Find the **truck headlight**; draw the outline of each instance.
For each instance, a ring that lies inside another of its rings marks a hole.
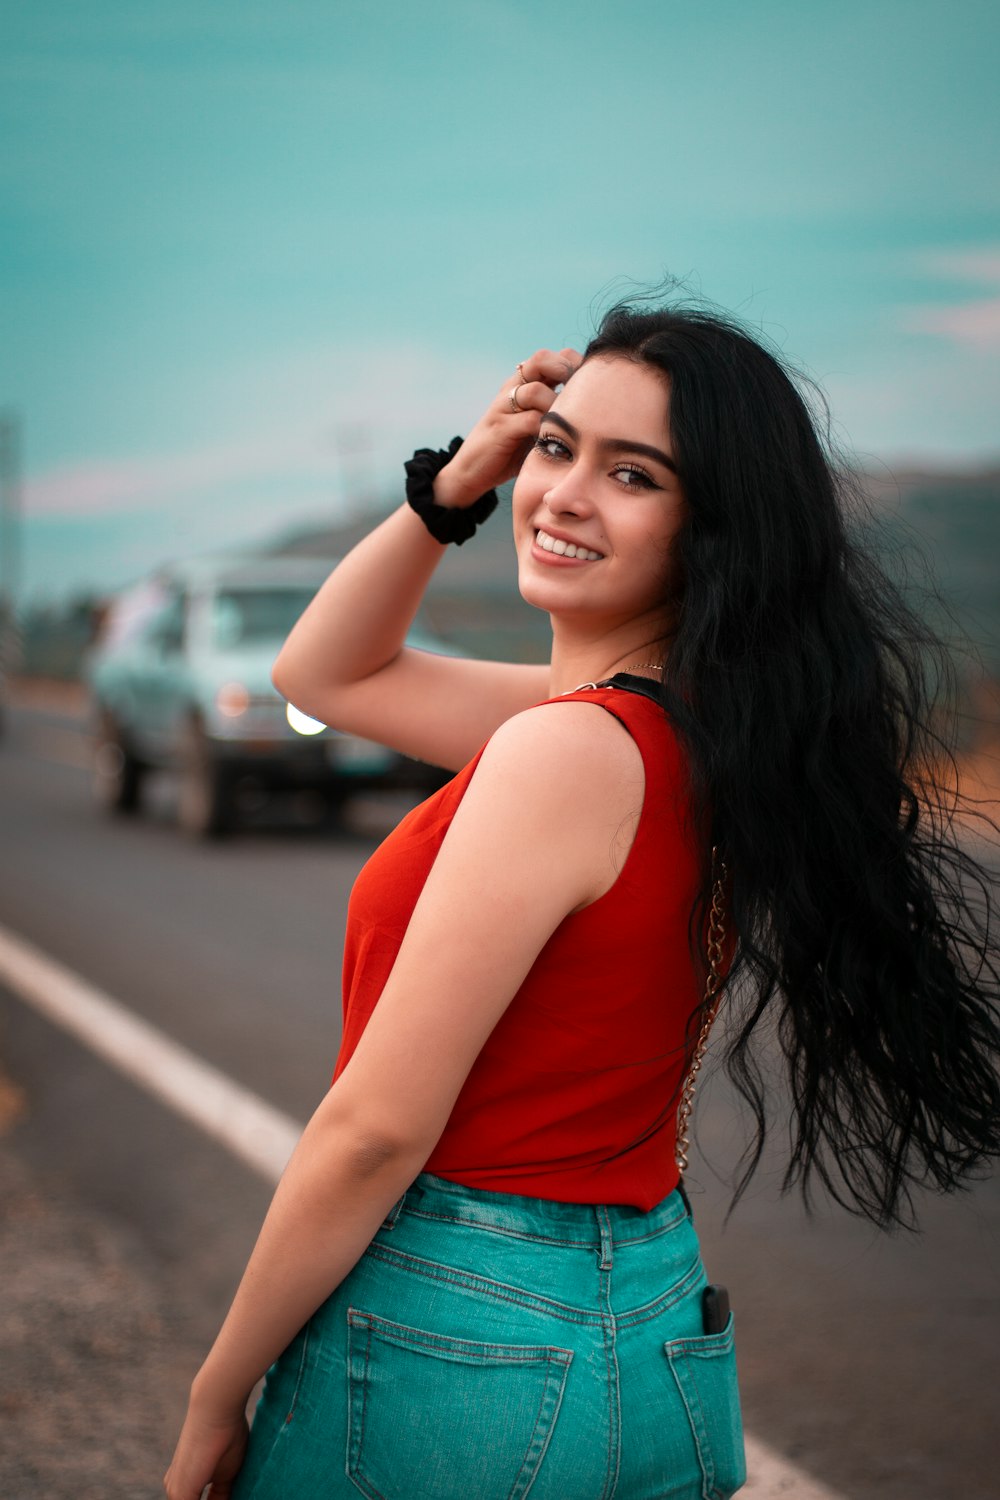
[[[232,681],[222,686],[216,694],[215,705],[219,713],[228,718],[236,718],[245,713],[250,703],[250,696],[245,686],[237,681]]]
[[[286,717],[291,729],[300,734],[310,736],[322,732],[327,726],[321,722],[303,713],[289,702],[286,707]]]

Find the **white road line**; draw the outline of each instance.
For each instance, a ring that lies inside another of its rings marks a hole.
[[[231,1151],[270,1182],[278,1180],[304,1126],[262,1100],[28,942],[0,926],[0,977],[34,1008]]]
[[[749,1434],[745,1434],[745,1446],[748,1474],[747,1484],[738,1493],[756,1500],[848,1500],[842,1492],[832,1490],[774,1450]]]
[[[247,1090],[24,939],[0,925],[0,980],[39,1012],[221,1144],[271,1183],[278,1180],[304,1126]],[[753,1500],[847,1500],[750,1435],[745,1437],[749,1477],[743,1493]]]

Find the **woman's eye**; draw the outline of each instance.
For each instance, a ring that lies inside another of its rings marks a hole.
[[[623,465],[615,468],[612,472],[624,488],[633,488],[650,489],[659,488],[648,473],[639,467],[631,465]]]
[[[569,452],[566,446],[559,438],[549,435],[542,434],[537,439],[534,445],[535,449],[546,457],[551,458],[560,458]]]

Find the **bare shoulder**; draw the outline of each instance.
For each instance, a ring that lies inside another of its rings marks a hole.
[[[614,810],[617,803],[634,804],[637,790],[640,801],[645,778],[640,750],[623,724],[598,703],[574,700],[563,703],[555,701],[531,707],[507,719],[492,736],[479,765],[488,780],[506,784],[521,795],[527,786],[533,789],[532,800],[542,791],[558,804],[581,801],[581,794],[590,799],[596,794]]]
[[[538,705],[514,715],[499,727],[489,742],[457,812],[451,829],[476,850],[489,849],[492,866],[561,900],[560,917],[600,897],[613,884],[632,844],[642,807],[645,785],[641,752],[622,724],[598,704],[576,701]]]

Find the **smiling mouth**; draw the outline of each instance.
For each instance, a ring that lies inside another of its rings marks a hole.
[[[603,554],[587,548],[553,537],[543,530],[539,529],[536,533],[535,541],[542,550],[561,556],[587,561],[602,560]]]

